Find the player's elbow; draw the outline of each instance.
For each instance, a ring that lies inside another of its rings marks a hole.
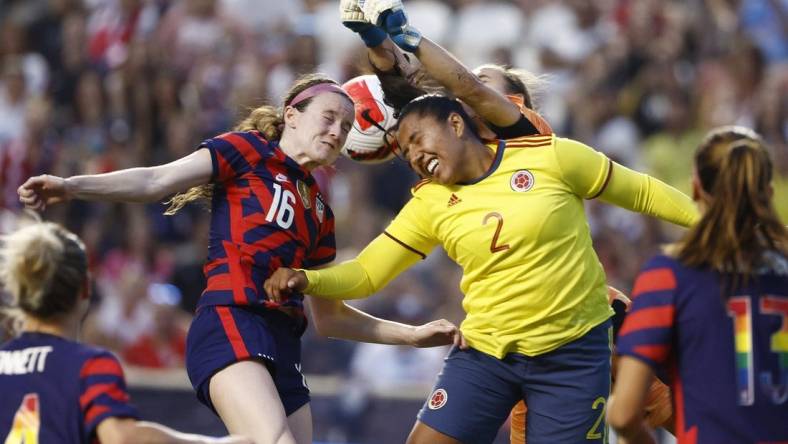
[[[335,337],[337,321],[335,317],[331,315],[325,315],[317,316],[313,315],[312,323],[317,334],[322,337]]]
[[[328,305],[325,301],[320,303],[313,303],[312,316],[311,322],[317,334],[323,337],[336,337],[341,336],[342,324],[343,317],[342,313],[345,308],[344,304],[336,302]]]
[[[150,202],[160,201],[174,193],[172,189],[174,185],[172,179],[163,171],[155,169],[151,169],[150,174],[150,180],[147,181],[143,194],[145,201]]]
[[[111,417],[102,421],[98,426],[96,432],[100,442],[107,444],[133,444],[138,437],[138,432],[139,421],[132,418],[123,418]]]

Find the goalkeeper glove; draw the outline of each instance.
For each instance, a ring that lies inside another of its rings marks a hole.
[[[366,19],[364,14],[360,6],[360,0],[340,0],[340,16],[343,25],[349,29],[359,34],[366,46],[372,48],[380,45],[386,38],[386,32],[370,23]]]
[[[414,52],[418,46],[422,37],[420,32],[415,28],[408,24],[407,17],[401,0],[358,0],[357,5],[362,11],[365,18],[371,23],[384,29],[398,46],[404,50],[410,52]]]
[[[382,27],[389,35],[394,43],[402,49],[409,52],[415,52],[421,42],[422,36],[420,32],[414,27],[408,24],[407,17],[403,9],[392,9],[383,12],[378,15],[378,20],[377,24]]]

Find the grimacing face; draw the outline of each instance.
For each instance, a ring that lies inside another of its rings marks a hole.
[[[413,112],[400,121],[397,133],[397,139],[403,156],[414,170],[423,178],[431,178],[439,183],[447,185],[462,181],[461,173],[462,157],[458,149],[454,148],[459,145],[464,125],[458,128],[454,122],[463,120],[457,113],[452,113],[445,121],[439,122],[436,118],[429,116],[421,116]]]
[[[296,110],[294,127],[300,146],[304,147],[304,151],[309,160],[320,165],[331,165],[336,160],[351,128],[355,114],[354,105],[348,97],[330,91],[317,94],[302,112]]]

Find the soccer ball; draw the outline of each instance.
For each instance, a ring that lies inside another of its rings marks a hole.
[[[365,163],[379,163],[390,159],[395,155],[391,148],[384,143],[385,131],[396,124],[394,110],[383,102],[383,92],[378,78],[374,75],[362,75],[354,78],[341,85],[355,103],[355,114],[354,123],[348,135],[341,153],[352,160]]]

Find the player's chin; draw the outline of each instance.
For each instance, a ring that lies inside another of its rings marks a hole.
[[[327,166],[332,165],[338,158],[341,152],[337,149],[332,149],[325,146],[321,146],[316,149],[314,153],[313,160],[320,164],[322,166]]]

